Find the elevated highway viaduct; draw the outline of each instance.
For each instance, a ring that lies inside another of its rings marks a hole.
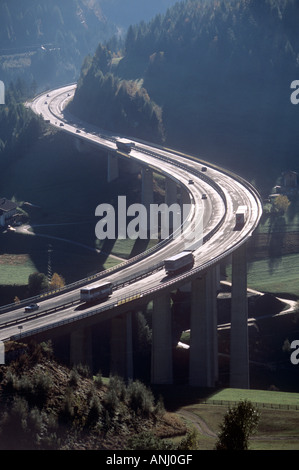
[[[91,338],[96,325],[110,321],[111,372],[116,372],[127,378],[134,377],[134,369],[132,349],[132,313],[148,303],[153,301],[151,381],[156,384],[173,383],[173,355],[171,305],[170,296],[172,292],[187,285],[191,287],[191,328],[189,374],[189,383],[195,386],[214,387],[218,379],[217,314],[216,298],[219,286],[219,263],[228,256],[232,256],[232,286],[230,352],[230,387],[246,388],[250,386],[249,380],[246,243],[258,225],[262,212],[260,197],[254,187],[240,177],[197,158],[145,142],[129,139],[135,144],[130,153],[120,152],[115,144],[120,136],[96,128],[69,115],[65,107],[75,92],[76,85],[71,85],[39,95],[28,106],[52,125],[81,141],[97,146],[108,155],[108,179],[113,182],[119,175],[118,160],[124,158],[140,168],[143,175],[142,203],[149,207],[152,202],[152,171],[158,171],[166,177],[166,191],[165,200],[169,204],[179,201],[178,194],[182,194],[180,201],[189,203],[189,210],[183,221],[184,236],[173,236],[159,242],[155,247],[115,267],[46,295],[25,301],[38,301],[40,306],[39,310],[30,314],[24,312],[24,304],[5,306],[0,311],[0,340],[42,341],[65,335],[69,336],[70,359],[72,363],[91,363],[93,354]],[[80,303],[80,288],[85,285],[91,285],[100,279],[112,281],[114,288],[110,298],[98,304],[84,308]],[[166,276],[163,259],[186,249],[192,249],[195,259],[193,268],[172,277]],[[236,229],[236,211],[239,206],[247,206],[247,216],[241,228]]]

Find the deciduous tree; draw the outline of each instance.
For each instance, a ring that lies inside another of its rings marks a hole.
[[[220,426],[220,431],[216,445],[216,450],[248,450],[248,443],[250,435],[256,431],[260,417],[259,412],[255,409],[250,401],[245,400],[239,402],[239,404],[229,409],[225,415],[222,423]]]

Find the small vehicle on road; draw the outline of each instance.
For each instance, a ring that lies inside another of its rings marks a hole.
[[[39,309],[39,306],[36,304],[31,304],[25,307],[25,312],[29,312],[34,311]]]

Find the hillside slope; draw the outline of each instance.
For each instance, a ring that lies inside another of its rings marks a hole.
[[[132,449],[132,438],[150,433],[156,450],[166,448],[160,439],[164,437],[177,436],[185,436],[187,428],[175,415],[166,412],[162,402],[155,399],[150,389],[137,380],[127,385],[121,378],[112,376],[108,382],[104,382],[100,373],[93,377],[86,366],[79,365],[71,369],[54,360],[50,343],[38,345],[19,345],[9,344],[6,358],[13,354],[18,356],[8,364],[0,367],[0,449],[5,450],[113,450]]]
[[[150,8],[145,0],[131,0],[124,2],[120,0],[65,0],[61,2],[49,0],[23,0],[0,1],[0,77],[6,84],[20,77],[28,82],[35,81],[38,89],[46,88],[76,80],[83,60],[85,56],[94,52],[99,42],[107,41],[114,35],[119,38],[124,34],[129,24],[133,23],[142,19],[147,21],[154,15],[166,9],[175,0],[155,0],[150,2]]]
[[[290,85],[298,73],[299,42],[296,31],[299,18],[298,2],[291,0],[287,2],[270,0],[238,0],[211,2],[204,0],[185,0],[170,8],[164,16],[159,15],[149,22],[130,27],[126,36],[125,49],[121,60],[116,61],[108,50],[94,56],[92,60],[84,63],[73,108],[79,114],[84,115],[84,102],[88,99],[90,103],[88,118],[120,131],[128,129],[113,118],[107,123],[108,107],[118,107],[119,94],[112,84],[119,79],[122,85],[132,83],[142,88],[152,106],[159,110],[160,116],[159,128],[163,130],[163,134],[156,134],[157,126],[149,127],[146,133],[147,140],[164,140],[167,144],[202,155],[207,158],[230,167],[250,178],[256,177],[270,165],[273,173],[289,167],[296,169],[299,138],[297,130],[298,110],[290,101],[291,92]],[[132,122],[129,130],[133,136],[144,136],[144,129]],[[97,112],[102,103],[96,99],[105,91],[110,100],[103,108],[104,112]],[[129,99],[129,91],[123,101]]]

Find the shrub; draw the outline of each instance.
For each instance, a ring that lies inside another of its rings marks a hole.
[[[164,401],[162,396],[159,396],[159,398],[155,407],[155,408],[154,412],[156,416],[163,416],[165,414],[165,410]]]
[[[111,376],[109,381],[108,390],[114,390],[115,393],[119,400],[124,401],[126,396],[126,385],[123,379],[124,378],[122,378],[118,376]]]
[[[102,406],[100,401],[98,397],[97,396],[93,396],[87,418],[86,423],[86,427],[89,428],[95,426],[99,421],[101,417],[102,413]]]
[[[74,368],[78,373],[81,377],[90,378],[92,374],[91,373],[90,367],[88,365],[79,363],[81,364],[77,364]]]
[[[42,372],[38,372],[32,377],[25,375],[19,378],[17,383],[15,387],[18,393],[26,398],[28,401],[40,406],[44,404],[51,391],[53,385],[52,378]]]
[[[145,431],[138,434],[130,438],[128,442],[127,450],[135,450],[133,451],[140,450],[175,450],[174,446],[170,442],[162,440],[149,431]]]
[[[15,397],[9,412],[5,412],[2,418],[1,423],[1,437],[0,441],[1,449],[5,450],[20,449],[24,448],[24,435],[27,430],[28,402],[23,398]]]
[[[99,371],[94,378],[94,383],[97,388],[101,388],[103,384],[103,382],[102,373]]]
[[[79,378],[79,374],[77,370],[73,368],[70,372],[69,383],[70,386],[72,387],[76,387],[78,384]]]
[[[179,445],[178,446],[177,450],[198,450],[199,446],[199,434],[196,429],[191,429],[193,430],[188,431],[187,436],[183,438]]]
[[[58,416],[58,420],[60,424],[69,424],[73,422],[75,414],[75,412],[73,404],[73,397],[72,392],[68,391],[65,396],[60,410]]]
[[[154,408],[154,397],[151,391],[142,383],[137,380],[129,384],[127,392],[128,396],[127,401],[128,399],[128,404],[133,411],[138,415],[145,417],[149,417],[152,412],[153,412]]]
[[[109,387],[104,397],[104,403],[106,410],[109,414],[110,417],[114,416],[114,415],[116,411],[120,405],[120,400],[115,389]]]

